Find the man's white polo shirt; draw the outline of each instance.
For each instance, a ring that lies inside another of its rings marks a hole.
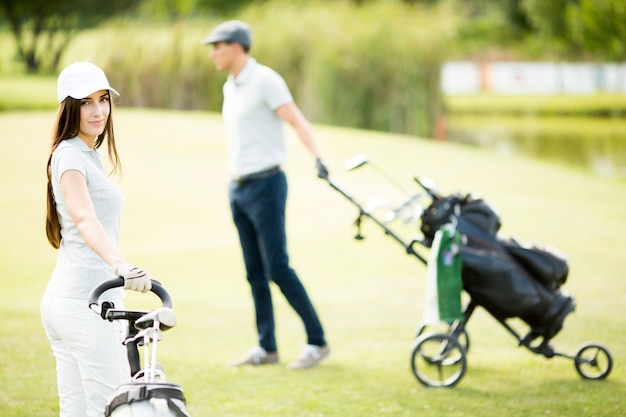
[[[284,134],[284,122],[274,111],[281,106],[294,101],[284,80],[277,72],[266,66],[260,64],[250,57],[248,61],[236,79],[230,74],[223,88],[224,98],[222,114],[228,133],[228,149],[231,175],[235,178],[264,170],[270,167],[283,164],[287,157],[287,152]]]

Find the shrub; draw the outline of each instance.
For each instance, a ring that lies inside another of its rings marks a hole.
[[[253,45],[251,53],[258,61],[275,69],[286,79],[298,104],[311,121],[320,123],[428,136],[432,134],[435,121],[441,112],[440,71],[449,40],[453,37],[455,24],[447,1],[434,8],[424,8],[397,1],[372,2],[359,6],[346,2],[295,2],[274,1],[248,7],[237,17],[249,23],[253,30]],[[216,72],[208,56],[209,49],[199,43],[219,21],[182,21],[167,27],[152,27],[125,24],[123,28],[109,27],[110,34],[102,45],[104,66],[113,81],[124,93],[126,105],[186,109],[220,110],[222,100],[221,88],[226,76]]]

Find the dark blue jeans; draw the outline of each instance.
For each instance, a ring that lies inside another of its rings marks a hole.
[[[242,184],[232,181],[229,186],[230,205],[234,222],[237,227],[248,279],[250,285],[255,308],[259,345],[267,351],[272,352],[277,350],[275,335],[275,325],[269,281],[274,281],[286,299],[302,320],[307,334],[307,343],[322,346],[326,344],[323,329],[316,312],[305,289],[294,270],[289,265],[285,227],[285,211],[287,195],[287,181],[284,172],[280,171],[278,173],[266,178]]]

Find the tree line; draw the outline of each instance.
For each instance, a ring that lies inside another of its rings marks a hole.
[[[319,4],[343,3],[359,7],[377,3],[399,3],[425,9],[444,3],[455,3],[454,10],[461,16],[454,52],[458,58],[489,47],[507,50],[526,59],[558,59],[620,61],[626,59],[626,3],[622,0],[388,0],[317,0]],[[0,26],[11,31],[16,47],[18,60],[23,63],[26,73],[56,72],[60,60],[69,43],[82,30],[94,27],[113,19],[126,18],[148,21],[173,21],[214,17],[233,18],[248,6],[262,7],[282,0],[109,0],[101,2],[90,0],[0,0]],[[312,0],[292,0],[284,3],[284,8],[299,3],[310,3]]]
[[[223,75],[216,73],[199,42],[213,26],[228,18],[239,18],[252,24],[256,40],[252,55],[278,70],[285,78],[300,105],[313,122],[434,137],[437,123],[445,112],[440,85],[441,65],[448,60],[572,60],[619,61],[624,59],[626,8],[621,0],[316,0],[111,0],[102,3],[89,0],[0,0],[0,30],[10,30],[16,42],[16,59],[22,62],[26,73],[55,73],[71,40],[84,29],[96,29],[97,35],[91,46],[97,53],[97,60],[117,87],[124,91],[124,105],[187,110],[220,110]]]

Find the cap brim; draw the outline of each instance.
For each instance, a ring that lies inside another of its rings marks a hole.
[[[224,38],[220,36],[210,35],[209,36],[202,40],[201,44],[205,45],[218,43],[218,42],[226,40]]]
[[[117,96],[120,96],[119,92],[108,85],[96,84],[94,85],[88,85],[83,87],[79,90],[76,91],[70,96],[76,99],[81,99],[86,97],[98,91],[103,90],[107,90],[111,93]]]

